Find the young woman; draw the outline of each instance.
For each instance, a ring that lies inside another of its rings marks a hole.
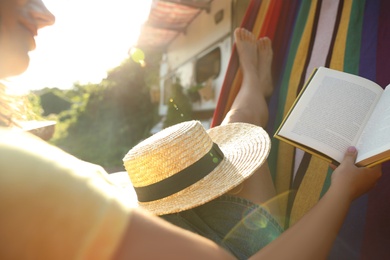
[[[175,226],[139,208],[132,208],[121,190],[111,184],[101,167],[82,161],[46,143],[40,139],[9,127],[0,127],[0,259],[216,259],[235,259],[227,251],[210,240]],[[340,227],[352,201],[370,189],[380,176],[379,166],[374,169],[358,168],[353,164],[358,151],[352,147],[347,152],[344,160],[334,172],[330,189],[319,203],[300,221],[254,255],[252,259],[310,259],[325,258]],[[41,0],[0,0],[0,80],[20,74],[27,68],[29,61],[28,53],[35,48],[34,38],[40,28],[54,23],[54,17],[46,8]],[[0,120],[3,126],[11,126],[16,112],[2,90],[0,98]],[[237,195],[250,199],[254,198],[254,203],[260,203],[272,195],[272,188],[266,187],[264,193],[253,196],[245,192],[237,191]],[[253,40],[244,31],[237,31],[238,44],[253,46]],[[225,127],[231,127],[230,120],[242,109],[234,105]],[[260,173],[266,166],[263,155],[252,168],[256,168],[263,164]],[[250,130],[261,132],[261,128],[251,125]],[[269,88],[263,88],[262,95],[266,98]],[[250,85],[254,83],[245,76],[244,81]],[[247,92],[259,91],[248,86]],[[245,69],[242,63],[245,75],[252,73]],[[238,132],[233,136],[239,136],[243,132]],[[244,54],[240,52],[241,63]],[[263,119],[256,124],[263,125]],[[259,176],[255,178],[269,178],[266,176]],[[256,59],[257,64],[264,62]],[[275,212],[270,205],[271,213]],[[258,142],[258,146],[266,143]],[[264,45],[268,44],[266,39]]]

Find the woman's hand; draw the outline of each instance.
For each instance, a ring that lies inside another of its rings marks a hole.
[[[381,169],[381,165],[378,165],[372,168],[362,167],[357,167],[355,164],[356,157],[358,152],[355,147],[349,147],[342,162],[335,170],[332,175],[331,184],[330,189],[336,189],[340,192],[345,192],[347,197],[352,201],[367,192],[374,187],[376,183],[382,174]]]

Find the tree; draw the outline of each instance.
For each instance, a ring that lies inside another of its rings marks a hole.
[[[72,102],[68,100],[62,95],[59,92],[61,91],[50,90],[48,90],[41,94],[40,95],[40,101],[43,111],[43,116],[47,116],[51,114],[58,114],[63,111],[70,109]]]
[[[75,93],[84,96],[85,100],[72,108],[72,113],[64,113],[59,116],[65,118],[64,123],[69,124],[67,128],[67,134],[53,141],[57,145],[81,159],[101,165],[106,168],[115,168],[123,166],[122,159],[129,149],[130,149],[140,141],[150,135],[150,130],[159,120],[157,109],[157,105],[151,103],[149,95],[148,85],[145,83],[145,79],[153,78],[158,68],[156,65],[143,67],[129,59],[124,61],[121,65],[109,72],[107,78],[103,80],[100,84],[93,85],[89,84],[84,86],[79,84],[75,85],[73,90],[66,95],[76,97]]]

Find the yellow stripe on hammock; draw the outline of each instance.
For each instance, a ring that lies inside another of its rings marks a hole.
[[[303,72],[308,53],[311,36],[313,29],[315,15],[318,1],[312,1],[310,8],[309,13],[302,37],[297,50],[288,85],[288,90],[283,114],[286,115],[296,98],[301,76]],[[280,141],[279,146],[277,159],[278,163],[277,165],[275,183],[278,194],[285,194],[290,189],[292,174],[294,159],[294,148],[290,145]],[[281,196],[280,199],[281,212],[284,217],[286,215],[288,204],[288,196]]]
[[[344,4],[341,17],[340,23],[337,34],[330,64],[330,68],[343,71],[344,67],[344,61],[346,45],[349,22],[352,8],[352,1],[344,1]]]

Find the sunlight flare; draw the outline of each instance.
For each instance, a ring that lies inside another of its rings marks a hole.
[[[98,83],[107,76],[107,71],[119,65],[124,59],[128,58],[128,51],[138,40],[142,24],[146,21],[150,10],[151,0],[134,1],[124,0],[69,0],[65,1],[51,0],[44,0],[45,4],[56,17],[55,25],[40,30],[37,38],[36,36],[37,49],[30,53],[31,60],[29,69],[23,75],[10,79],[10,85],[22,92],[50,87],[56,87],[62,89],[70,89],[76,81],[82,84],[91,83]],[[143,59],[138,59],[142,66]]]

